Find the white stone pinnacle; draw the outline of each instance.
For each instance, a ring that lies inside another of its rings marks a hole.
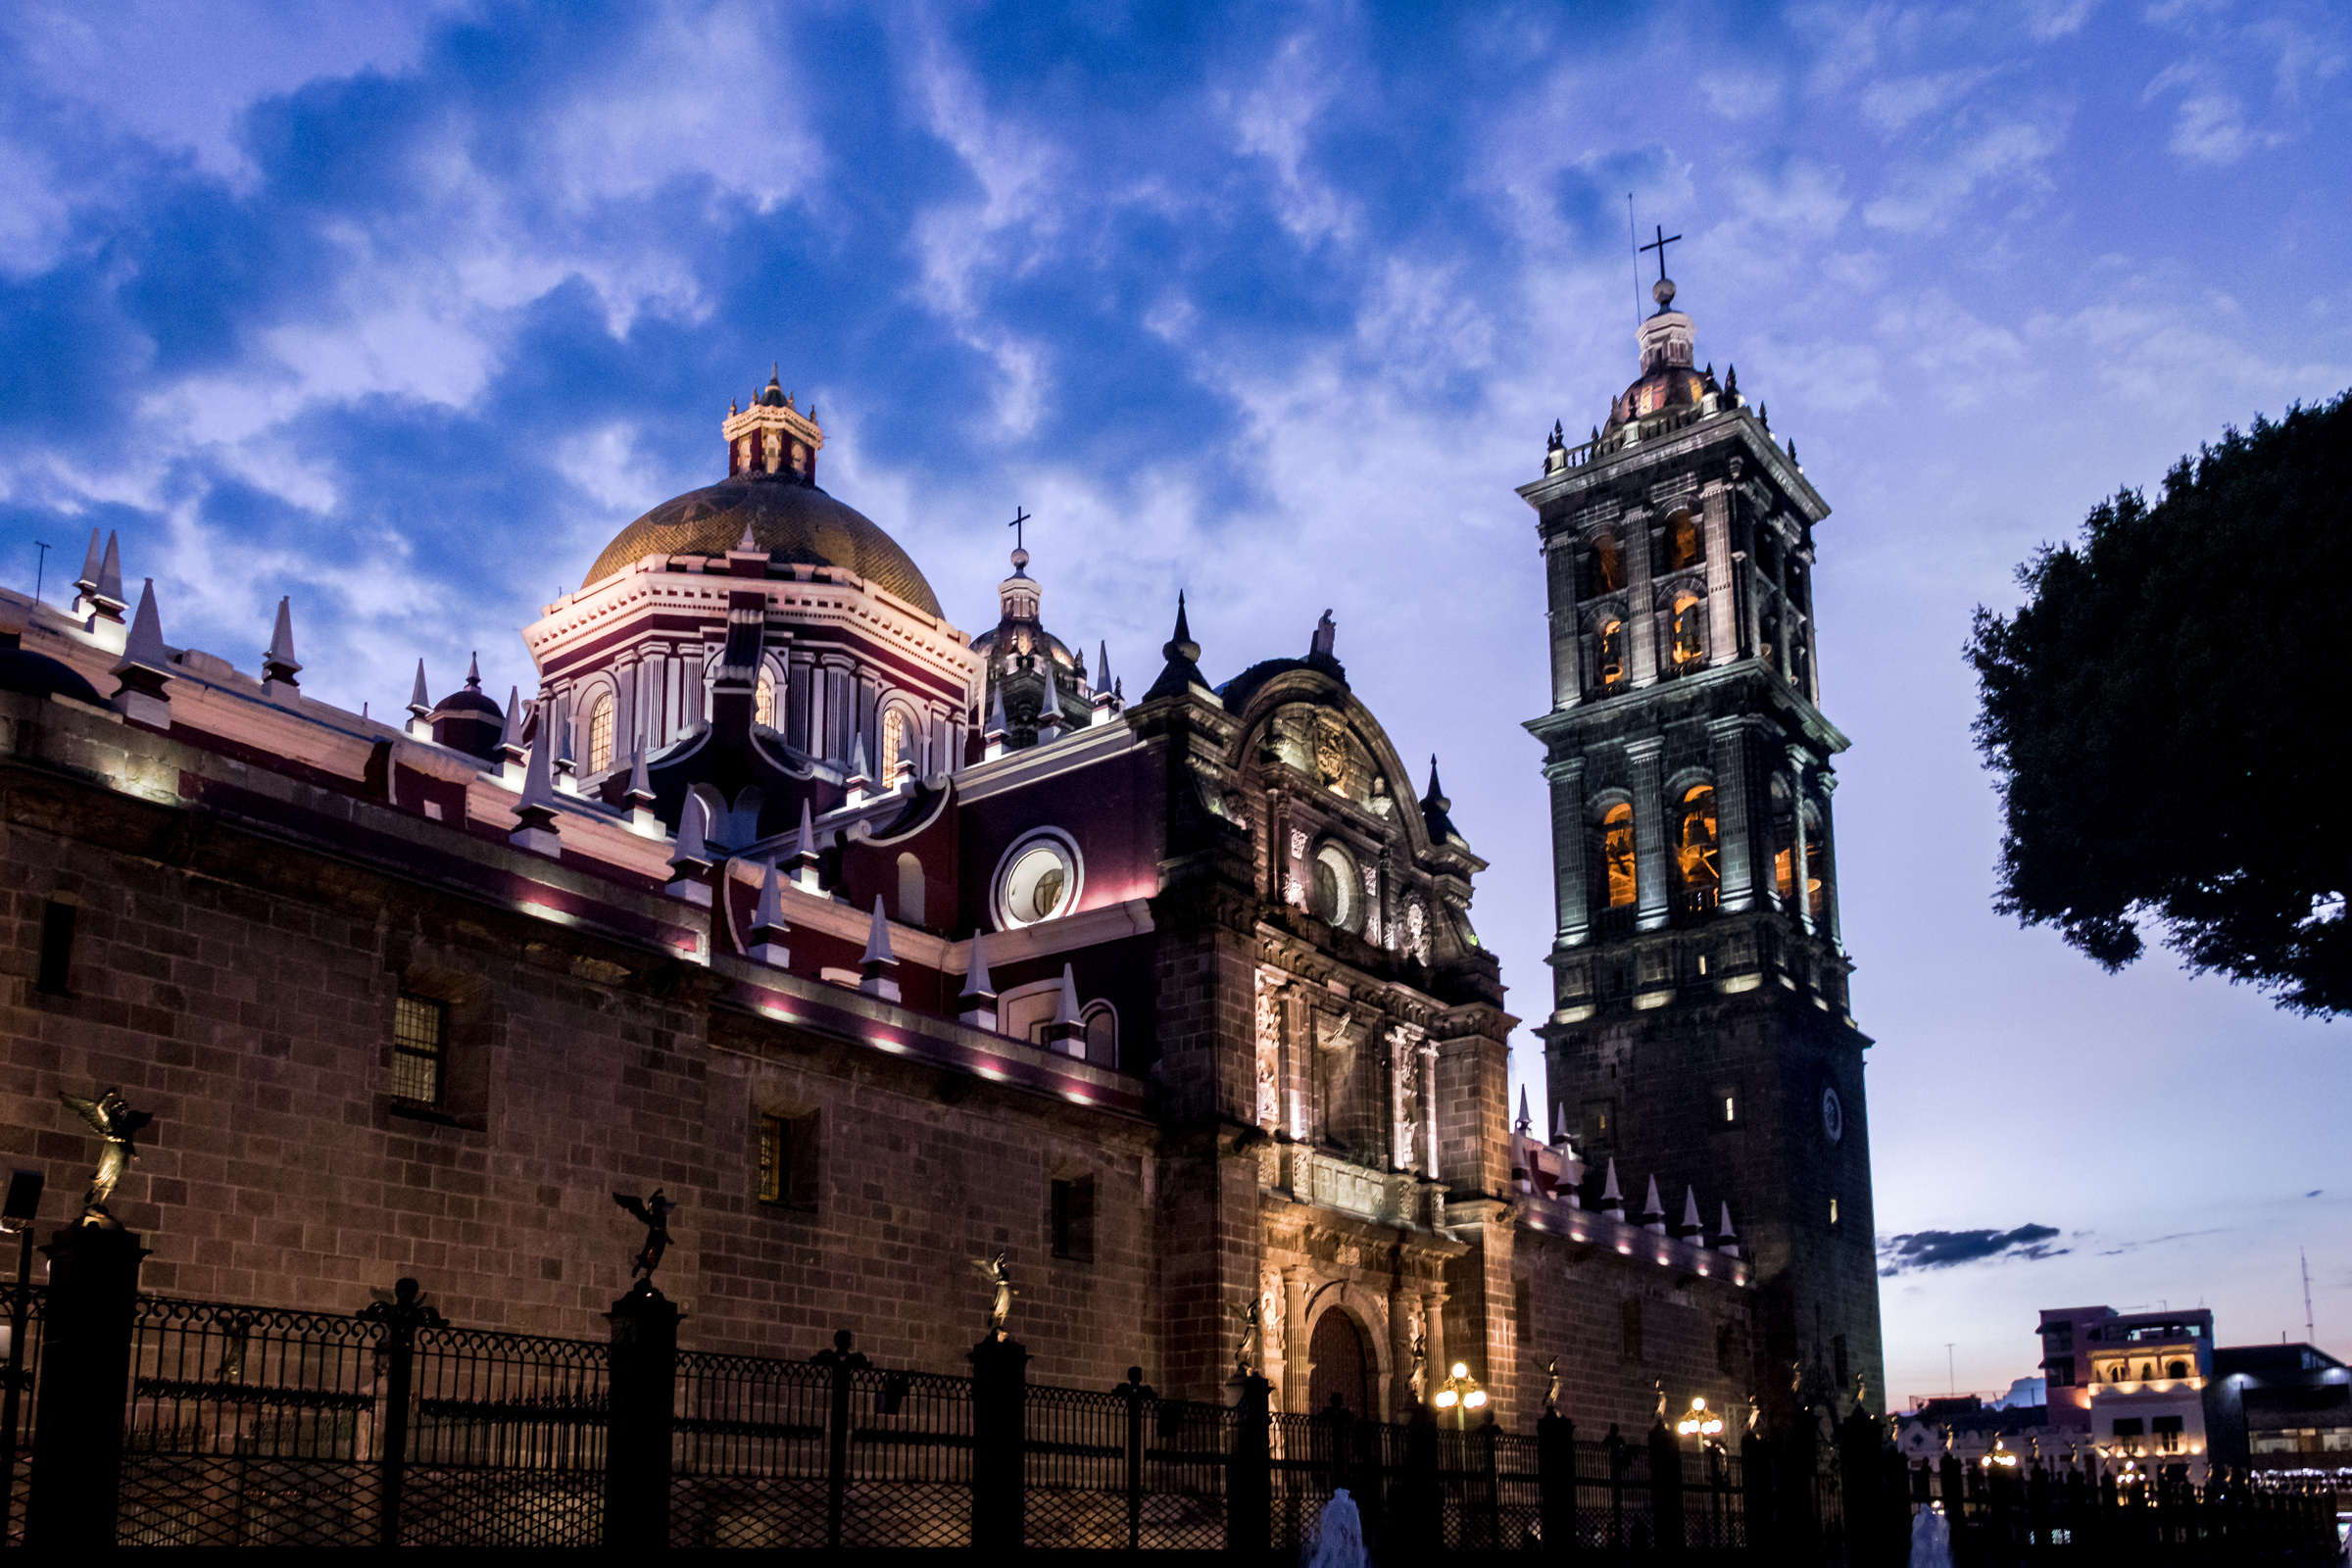
[[[898,961],[891,943],[889,923],[886,915],[882,897],[877,893],[874,902],[867,945],[861,957],[861,965],[895,965]]]
[[[1073,966],[1066,961],[1056,999],[1056,1010],[1054,1022],[1061,1026],[1077,1026],[1080,1021]]]
[[[265,656],[265,669],[273,678],[288,679],[302,668],[296,657],[290,608],[290,597],[282,596],[276,612],[271,639]]]
[[[703,821],[704,808],[702,801],[691,793],[683,801],[676,842],[670,860],[673,869],[684,871],[708,865],[710,861]],[[538,766],[534,750],[534,767]]]
[[[752,924],[755,934],[788,932],[782,906],[782,880],[774,863],[770,861],[765,868],[761,890]]]
[[[145,580],[122,657],[112,672],[119,674],[131,667],[144,668],[163,675],[171,674],[170,656],[162,636],[152,578]]]
[[[1688,1232],[1703,1232],[1703,1226],[1695,1200],[1694,1186],[1687,1187],[1686,1205],[1682,1223],[1683,1229]]]
[[[960,997],[970,999],[994,999],[997,994],[988,966],[984,949],[985,931],[975,929],[970,946],[966,977]]]

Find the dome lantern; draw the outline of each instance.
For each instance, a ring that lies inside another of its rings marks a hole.
[[[813,412],[804,413],[796,407],[794,395],[781,387],[779,374],[772,371],[770,380],[746,409],[736,413],[731,402],[730,414],[722,422],[722,432],[729,446],[729,477],[768,475],[808,485],[814,482],[817,453],[823,445],[823,432],[814,420]]]

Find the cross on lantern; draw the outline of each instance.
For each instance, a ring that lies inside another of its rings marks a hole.
[[[1683,235],[1663,236],[1662,225],[1657,225],[1654,230],[1658,237],[1653,243],[1639,246],[1639,252],[1658,251],[1659,255],[1660,280],[1664,280],[1666,276],[1665,266],[1665,246],[1683,240]]]
[[[1025,549],[1024,535],[1025,531],[1024,525],[1027,520],[1035,519],[1016,504],[1016,516],[1008,524],[1016,529],[1016,549]]]

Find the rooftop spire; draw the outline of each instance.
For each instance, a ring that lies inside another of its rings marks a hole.
[[[895,967],[898,961],[891,943],[889,925],[882,897],[877,894],[874,901],[867,944],[861,958],[862,978],[858,989],[862,992],[895,1003],[901,1000],[900,984],[883,973],[885,969]]]
[[[1704,1228],[1695,1200],[1694,1186],[1687,1186],[1686,1203],[1679,1232],[1684,1238],[1704,1245]]]
[[[271,639],[265,655],[264,667],[265,683],[282,682],[290,686],[296,684],[295,676],[303,667],[296,657],[289,597],[282,596],[276,612]]]
[[[1437,756],[1432,753],[1429,785],[1422,804],[1425,808],[1441,812],[1449,812],[1451,802],[1444,793],[1440,782]]]
[[[553,857],[560,855],[557,821],[557,798],[553,784],[552,738],[544,725],[531,748],[516,813],[518,824],[509,841],[521,848]]]
[[[115,707],[126,717],[159,729],[170,728],[169,699],[165,696],[165,685],[172,673],[169,652],[163,639],[151,577],[145,581],[122,658],[112,670],[120,682],[114,698]]]
[[[1163,647],[1163,658],[1166,662],[1163,670],[1145,696],[1145,702],[1181,695],[1196,685],[1206,690],[1206,682],[1196,664],[1201,651],[1191,635],[1185,597],[1181,590],[1172,638]]]
[[[992,1000],[998,995],[989,969],[985,953],[985,932],[976,928],[971,941],[964,986],[960,995],[964,998],[979,998]]]
[[[755,911],[751,933],[750,956],[754,960],[776,967],[785,967],[789,962],[789,952],[778,940],[789,931],[782,908],[782,879],[776,866],[772,861],[765,866],[760,894]]]
[[[1523,1084],[1521,1090],[1519,1111],[1512,1131],[1524,1138],[1533,1138],[1533,1125],[1527,1089]]]
[[[478,653],[469,653],[469,663],[465,685],[467,690],[479,691],[481,679],[478,667]]]
[[[1643,1228],[1661,1233],[1665,1232],[1665,1216],[1654,1173],[1648,1180],[1643,1219]]]

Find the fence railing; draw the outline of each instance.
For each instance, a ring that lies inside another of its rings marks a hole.
[[[1344,1488],[1383,1560],[1454,1553],[1724,1554],[1860,1565],[1903,1563],[1915,1514],[1941,1511],[1960,1561],[2324,1561],[2332,1547],[2331,1513],[2310,1492],[2052,1472],[2035,1466],[1908,1468],[1867,1417],[1849,1417],[1827,1447],[1810,1435],[1696,1446],[1664,1429],[1592,1441],[1550,1412],[1531,1434],[1440,1425],[1425,1408],[1404,1424],[1269,1410],[1269,1385],[1243,1377],[1229,1404],[1161,1398],[1135,1370],[1115,1389],[1031,1385],[1022,1347],[993,1333],[974,1348],[970,1377],[875,1366],[845,1333],[808,1361],[676,1349],[676,1309],[642,1286],[615,1304],[610,1344],[473,1330],[445,1324],[409,1280],[388,1299],[352,1315],[131,1295],[111,1319],[87,1292],[130,1279],[112,1241],[92,1244],[109,1268],[60,1268],[49,1291],[26,1291],[24,1327],[11,1333],[25,1373],[16,1445],[9,1540],[39,1547],[122,1544],[590,1546],[666,1541],[671,1546],[1209,1549],[1296,1554]]]

